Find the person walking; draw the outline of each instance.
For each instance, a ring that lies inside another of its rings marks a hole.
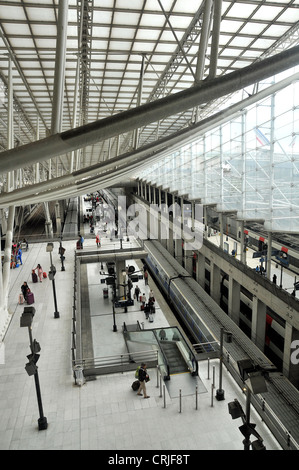
[[[102,246],[101,245],[99,234],[97,234],[96,237],[96,243],[98,248]]]
[[[19,261],[21,265],[23,264],[22,261],[22,251],[20,247],[19,246],[16,256],[16,262],[18,262]]]
[[[151,288],[149,295],[149,301],[155,302],[155,299],[153,290]]]
[[[84,238],[80,233],[78,238],[77,245],[77,249],[83,249]]]
[[[145,285],[148,285],[148,272],[146,271],[144,271],[144,275]]]
[[[36,271],[37,269],[37,272],[40,282],[42,282],[43,274],[43,270],[40,264],[38,264],[36,268],[33,270]]]
[[[138,379],[140,383],[140,385],[137,392],[137,395],[142,396],[142,393],[141,393],[143,390],[143,394],[144,398],[151,398],[149,397],[151,396],[147,395],[146,386],[146,382],[149,381],[149,376],[146,369],[147,367],[148,366],[144,363],[142,363],[140,368],[139,370]]]
[[[137,301],[139,300],[140,292],[140,287],[139,289],[138,285],[136,285],[134,295]]]

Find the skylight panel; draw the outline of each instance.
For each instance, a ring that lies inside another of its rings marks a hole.
[[[283,10],[281,9],[283,8],[266,5],[262,6],[261,6],[253,16],[252,18],[254,19],[271,21]]]
[[[242,22],[236,21],[222,20],[221,25],[221,29],[223,32],[230,33],[234,33],[238,31],[243,24]]]
[[[242,3],[242,7],[241,8],[239,2],[233,2],[234,4],[228,13],[228,16],[240,19],[247,19],[253,12],[256,8],[256,4],[250,4]]]
[[[118,41],[112,41],[110,44],[110,50],[115,51],[127,51],[131,46],[131,42],[127,40],[120,40]]]
[[[199,5],[199,3],[194,1],[178,0],[177,1],[173,9],[174,12],[181,12],[194,14],[198,9]],[[164,1],[163,4],[164,6]]]
[[[52,22],[56,22],[54,11],[53,7],[48,8],[44,8],[32,7],[27,6],[26,8],[26,12],[28,16],[28,20],[32,22],[35,21]]]
[[[144,13],[146,14],[143,14],[140,22],[140,26],[162,28],[165,23],[166,20],[163,14],[160,15],[156,14],[150,14]]]
[[[249,35],[253,37],[256,37],[266,28],[267,24],[265,23],[256,23],[252,22],[248,21],[250,22],[246,22],[240,32],[241,34],[245,34]]]
[[[5,19],[12,18],[17,22],[22,21],[26,21],[26,18],[25,13],[22,6],[21,5],[9,6],[11,5],[7,5],[3,6],[0,6],[0,14],[1,22],[5,22]]]
[[[130,25],[130,26],[137,25],[140,15],[136,13],[120,12],[116,12],[114,16],[114,23],[115,25],[119,24]]]
[[[117,0],[116,4],[116,8],[127,9],[134,9],[136,10],[141,8],[143,2],[141,1],[143,0],[130,0],[129,5],[127,0]]]
[[[289,8],[279,17],[279,21],[295,23],[293,22],[299,20],[299,13],[298,9]]]
[[[137,32],[136,39],[140,40],[144,39],[148,40],[157,41],[158,37],[159,37],[160,31],[155,29],[139,29]]]
[[[116,38],[122,40],[129,39],[133,39],[134,37],[135,32],[135,28],[123,28],[113,27],[111,33],[111,38]]]
[[[96,24],[106,24],[110,25],[112,20],[112,12],[103,10],[94,10],[93,15],[93,22]]]
[[[10,41],[11,46],[16,50],[21,50],[23,49],[27,51],[34,48],[34,43],[32,38],[30,37],[26,38],[11,38]]]

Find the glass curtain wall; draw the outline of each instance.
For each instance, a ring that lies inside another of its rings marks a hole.
[[[202,204],[216,204],[218,211],[235,211],[238,218],[246,220],[263,220],[265,228],[270,231],[299,232],[299,82],[295,81],[292,84],[259,102],[241,111],[237,117],[200,136],[194,141],[161,160],[150,168],[146,168],[138,177],[172,192],[177,191],[179,195],[184,195],[188,198],[200,200]],[[259,84],[259,89],[267,87],[276,81],[274,80]],[[283,79],[289,71],[274,78],[278,80]],[[298,72],[298,67],[294,72]]]

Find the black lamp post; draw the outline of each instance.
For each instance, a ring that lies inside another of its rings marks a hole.
[[[224,391],[222,388],[222,376],[223,356],[223,349],[224,333],[226,336],[226,341],[231,343],[232,339],[232,333],[221,328],[220,331],[220,354],[219,375],[219,387],[216,391],[216,398],[219,402],[220,401],[225,399],[224,395]]]
[[[20,321],[20,327],[28,327],[30,343],[31,354],[27,356],[29,361],[24,368],[29,376],[34,375],[36,391],[39,411],[38,428],[39,430],[43,430],[47,429],[47,418],[44,416],[42,403],[40,387],[38,373],[38,369],[36,365],[39,358],[39,353],[41,349],[39,343],[35,340],[32,339],[32,322],[35,311],[35,307],[25,307],[22,315]]]
[[[232,402],[228,403],[228,408],[233,420],[234,419],[241,418],[243,423],[239,428],[240,431],[244,437],[243,443],[244,447],[244,450],[250,450],[250,445],[252,448],[252,450],[266,450],[265,446],[262,438],[256,430],[256,425],[250,422],[250,415],[251,393],[258,393],[267,391],[265,384],[255,392],[248,383],[248,384],[245,390],[246,394],[246,414],[243,410],[237,399]],[[258,384],[266,383],[260,374],[258,377]],[[258,438],[254,441],[251,441],[251,436]],[[256,377],[252,377],[254,381]]]
[[[53,243],[48,243],[46,249],[46,251],[50,253],[50,264],[49,278],[52,282],[53,291],[54,303],[55,310],[54,313],[54,318],[59,318],[60,316],[57,307],[56,291],[55,286],[55,280],[54,278],[56,273],[56,269],[52,262],[52,255],[53,247]]]
[[[263,443],[263,440],[256,430],[256,425],[250,422],[250,417],[251,395],[254,394],[258,394],[267,392],[267,387],[265,379],[261,370],[257,369],[256,367],[250,359],[246,359],[238,361],[238,365],[241,377],[245,384],[244,392],[246,393],[246,410],[245,414],[237,399],[227,405],[233,420],[241,417],[243,424],[238,428],[244,437],[243,443],[244,447],[244,450],[250,450],[250,446],[252,446],[252,450],[267,450]],[[250,440],[251,435],[258,439],[254,441]]]
[[[64,262],[64,256],[65,250],[62,246],[62,236],[61,234],[60,241],[60,245],[59,250],[61,262],[61,271],[65,271]]]

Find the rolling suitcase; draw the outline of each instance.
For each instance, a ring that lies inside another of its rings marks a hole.
[[[32,281],[33,283],[37,283],[38,282],[38,278],[36,273],[33,271],[32,274]]]
[[[19,294],[19,296],[18,300],[19,304],[23,304],[24,302],[24,298],[23,294]]]
[[[34,294],[31,292],[27,294],[27,303],[30,305],[34,303]]]
[[[149,322],[153,322],[154,321],[153,316],[152,314],[149,314],[148,318]]]
[[[135,391],[137,391],[140,385],[140,384],[139,380],[137,380],[133,382],[131,387],[133,387],[131,388]]]

